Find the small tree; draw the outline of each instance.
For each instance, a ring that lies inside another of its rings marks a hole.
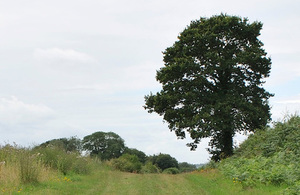
[[[111,132],[105,133],[107,132],[96,132],[92,134],[84,137],[82,142],[83,144],[83,149],[89,151],[91,156],[96,156],[103,160],[109,160],[113,158],[117,158],[121,156],[125,149],[125,146],[124,141],[120,136],[115,133]]]
[[[271,61],[262,47],[263,43],[257,38],[262,28],[262,23],[258,22],[249,23],[248,19],[220,14],[209,18],[202,18],[191,23],[179,36],[177,41],[163,53],[165,66],[157,72],[156,78],[162,85],[162,90],[154,95],[145,96],[145,107],[150,113],[155,112],[162,116],[169,125],[170,130],[174,131],[179,138],[184,139],[187,132],[194,141],[188,145],[194,151],[201,139],[210,137],[210,151],[213,160],[217,161],[233,154],[233,137],[236,132],[249,132],[266,125],[270,118],[270,108],[267,101],[272,95],[263,89],[264,78],[269,76],[271,65]]]
[[[178,161],[174,158],[168,154],[164,154],[160,153],[159,155],[154,155],[150,157],[149,158],[150,161],[159,168],[163,171],[164,170],[168,168],[169,168],[173,167],[178,168]]]

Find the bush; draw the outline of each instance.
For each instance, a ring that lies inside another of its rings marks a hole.
[[[141,172],[142,173],[159,173],[161,172],[159,168],[151,163],[152,162],[147,162],[143,167],[142,165]]]
[[[67,153],[60,155],[57,157],[57,167],[59,171],[65,175],[71,171],[74,163],[76,159],[76,155],[72,154],[65,154]]]
[[[123,154],[122,156],[116,159],[112,159],[112,166],[117,169],[121,171],[130,172],[136,172],[136,173],[141,171],[142,164],[139,160],[137,156],[128,154]]]
[[[174,158],[172,157],[168,154],[164,154],[160,153],[159,155],[154,155],[149,157],[149,161],[153,163],[152,164],[156,165],[156,166],[162,170],[164,170],[171,167],[175,167],[178,168],[178,161]]]
[[[91,166],[88,158],[81,157],[77,157],[76,161],[73,163],[72,170],[74,173],[81,174],[89,174],[91,171]]]
[[[179,172],[178,168],[172,167],[168,168],[163,171],[163,173],[168,174],[179,174]]]
[[[81,162],[77,162],[79,157],[78,153],[66,152],[60,148],[54,147],[46,147],[44,148],[40,148],[35,151],[40,153],[40,155],[41,161],[47,166],[59,171],[65,175],[71,171],[72,171],[73,167],[73,166],[77,166],[78,169],[79,167],[80,166],[75,164]],[[74,170],[79,172],[79,170],[75,168],[76,169]],[[81,163],[81,166],[83,166],[83,163]]]

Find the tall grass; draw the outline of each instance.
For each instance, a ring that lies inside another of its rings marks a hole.
[[[30,149],[26,148],[18,147],[20,146],[7,144],[4,146],[0,146],[0,162],[2,162],[0,166],[0,185],[5,186],[17,186],[21,184],[32,183],[36,183],[40,181],[44,180],[45,176],[49,175],[49,171],[45,165],[41,161],[37,155],[33,153]]]
[[[91,171],[94,161],[87,157],[83,157],[76,153],[68,153],[58,148],[36,148],[34,149],[21,147],[15,144],[13,145],[7,144],[3,146],[0,146],[0,193],[8,193],[8,194],[21,191],[23,185],[31,185],[45,182],[52,181],[61,177],[64,178],[62,175],[71,174],[87,174]]]
[[[37,183],[39,180],[39,176],[41,172],[43,167],[40,161],[37,157],[37,155],[32,155],[30,151],[26,150],[21,150],[20,154],[19,164],[20,162],[20,178],[22,183]]]

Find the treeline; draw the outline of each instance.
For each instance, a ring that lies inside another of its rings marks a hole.
[[[82,156],[83,155],[99,160],[103,162],[104,161],[109,165],[114,168],[122,171],[138,173],[165,173],[174,174],[193,171],[197,169],[196,165],[191,164],[184,162],[179,163],[175,158],[168,154],[161,153],[148,156],[142,151],[134,148],[130,148],[126,147],[125,142],[119,135],[113,132],[103,132],[99,131],[94,133],[90,135],[85,136],[82,140],[76,137],[64,138],[55,139],[47,141],[34,148],[34,150],[39,150],[44,151],[51,150],[55,149],[60,150],[68,154],[75,153]],[[63,174],[67,171],[62,170]]]

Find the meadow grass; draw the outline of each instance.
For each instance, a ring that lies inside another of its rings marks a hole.
[[[246,186],[233,178],[231,179],[224,175],[216,169],[204,169],[190,173],[174,174],[164,174],[160,173],[150,174],[142,174],[123,172],[114,169],[107,163],[100,162],[99,160],[86,157],[79,156],[73,153],[64,153],[58,149],[47,148],[43,150],[34,150],[23,148],[16,146],[7,145],[0,148],[0,162],[5,162],[0,164],[0,194],[39,194],[43,195],[62,194],[88,194],[101,194],[105,195],[122,194],[138,195],[143,194],[173,194],[217,195],[248,194],[280,194],[288,186],[280,185],[276,186],[259,184],[254,186]]]
[[[266,186],[264,185],[253,188],[243,188],[242,184],[232,182],[216,170],[211,170],[202,172],[198,171],[191,173],[187,173],[174,175],[166,174],[139,174],[116,171],[104,165],[100,165],[94,172],[88,175],[71,174],[66,176],[60,175],[53,177],[48,180],[35,185],[27,184],[20,186],[22,194],[39,194],[43,195],[60,194],[104,194],[102,195],[125,194],[135,195],[144,194],[185,194],[216,195],[249,194],[253,195],[258,194],[279,194],[286,186]],[[13,193],[17,193],[18,188],[17,187]]]

